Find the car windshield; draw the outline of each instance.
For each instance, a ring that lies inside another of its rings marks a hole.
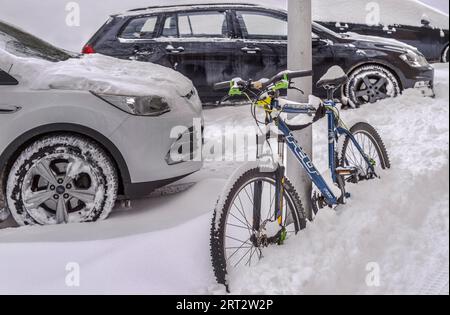
[[[347,36],[344,34],[339,34],[321,25],[316,22],[313,22],[313,29],[314,29],[323,33],[326,33],[331,36],[337,38],[343,38]]]
[[[66,60],[75,56],[63,50],[59,49],[40,39],[26,32],[0,21],[0,48],[4,48],[7,52],[20,57],[30,57],[42,59],[55,62]]]

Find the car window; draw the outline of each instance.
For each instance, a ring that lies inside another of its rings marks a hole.
[[[237,18],[244,38],[253,39],[271,39],[286,40],[288,32],[288,26],[287,19],[284,17],[275,16],[269,13],[260,12],[244,11],[237,11]]]
[[[121,38],[130,39],[151,39],[155,37],[156,33],[156,28],[158,17],[156,16],[151,16],[147,17],[143,17],[132,19],[127,25],[122,32],[120,36]]]
[[[183,13],[178,15],[178,28],[180,37],[228,37],[228,28],[227,17],[225,12],[212,11],[211,12],[203,12]]]
[[[14,78],[6,72],[4,71],[0,68],[0,85],[16,85],[17,83],[16,79]]]
[[[162,36],[165,37],[178,37],[178,33],[177,16],[175,15],[168,15],[170,16],[166,16],[162,32]]]
[[[75,56],[68,52],[55,47],[48,43],[28,33],[10,25],[0,21],[0,43],[2,43],[0,47],[9,53],[19,57],[32,57],[56,62],[63,61]]]

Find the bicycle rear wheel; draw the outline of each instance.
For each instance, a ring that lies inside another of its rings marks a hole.
[[[257,168],[248,171],[241,176],[232,187],[229,192],[225,194],[223,202],[219,202],[215,210],[212,225],[210,242],[212,263],[217,282],[228,287],[227,275],[233,269],[245,266],[250,267],[256,264],[263,256],[263,249],[273,245],[280,245],[287,239],[306,227],[306,221],[303,207],[298,195],[290,181],[285,180],[283,187],[282,215],[280,220],[275,212],[276,186],[275,173],[263,172]]]
[[[366,123],[359,123],[352,127],[350,131],[362,149],[364,153],[369,159],[376,174],[380,170],[385,170],[391,167],[389,156],[386,148],[380,136],[374,127]],[[341,158],[341,167],[353,167],[357,169],[360,179],[367,179],[371,177],[371,170],[364,156],[359,151],[349,137],[346,137],[343,146]]]

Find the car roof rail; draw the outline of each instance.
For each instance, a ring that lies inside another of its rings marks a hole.
[[[195,5],[189,4],[169,5],[164,5],[145,7],[132,9],[127,11],[128,12],[134,12],[162,8],[160,9],[171,8],[184,7],[188,7],[215,6],[249,6],[256,7],[261,6],[255,3],[249,3],[229,2],[226,2],[222,3],[200,3]]]

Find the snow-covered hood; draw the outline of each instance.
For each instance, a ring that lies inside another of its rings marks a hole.
[[[193,88],[192,82],[181,74],[171,69],[155,64],[144,62],[122,60],[98,54],[84,55],[59,62],[54,62],[33,58],[18,57],[7,52],[0,47],[0,68],[5,69],[11,69],[10,74],[16,78],[22,84],[27,86],[31,89],[42,90],[49,89],[80,90],[111,94],[143,96],[148,95],[159,95],[169,99],[189,94]]]
[[[364,46],[371,45],[375,45],[379,47],[398,50],[401,51],[411,50],[418,53],[419,52],[416,47],[407,44],[394,39],[385,38],[381,37],[365,35],[361,35],[353,32],[349,32],[344,34],[347,39],[352,40],[353,44],[360,46],[357,48],[367,48]]]

